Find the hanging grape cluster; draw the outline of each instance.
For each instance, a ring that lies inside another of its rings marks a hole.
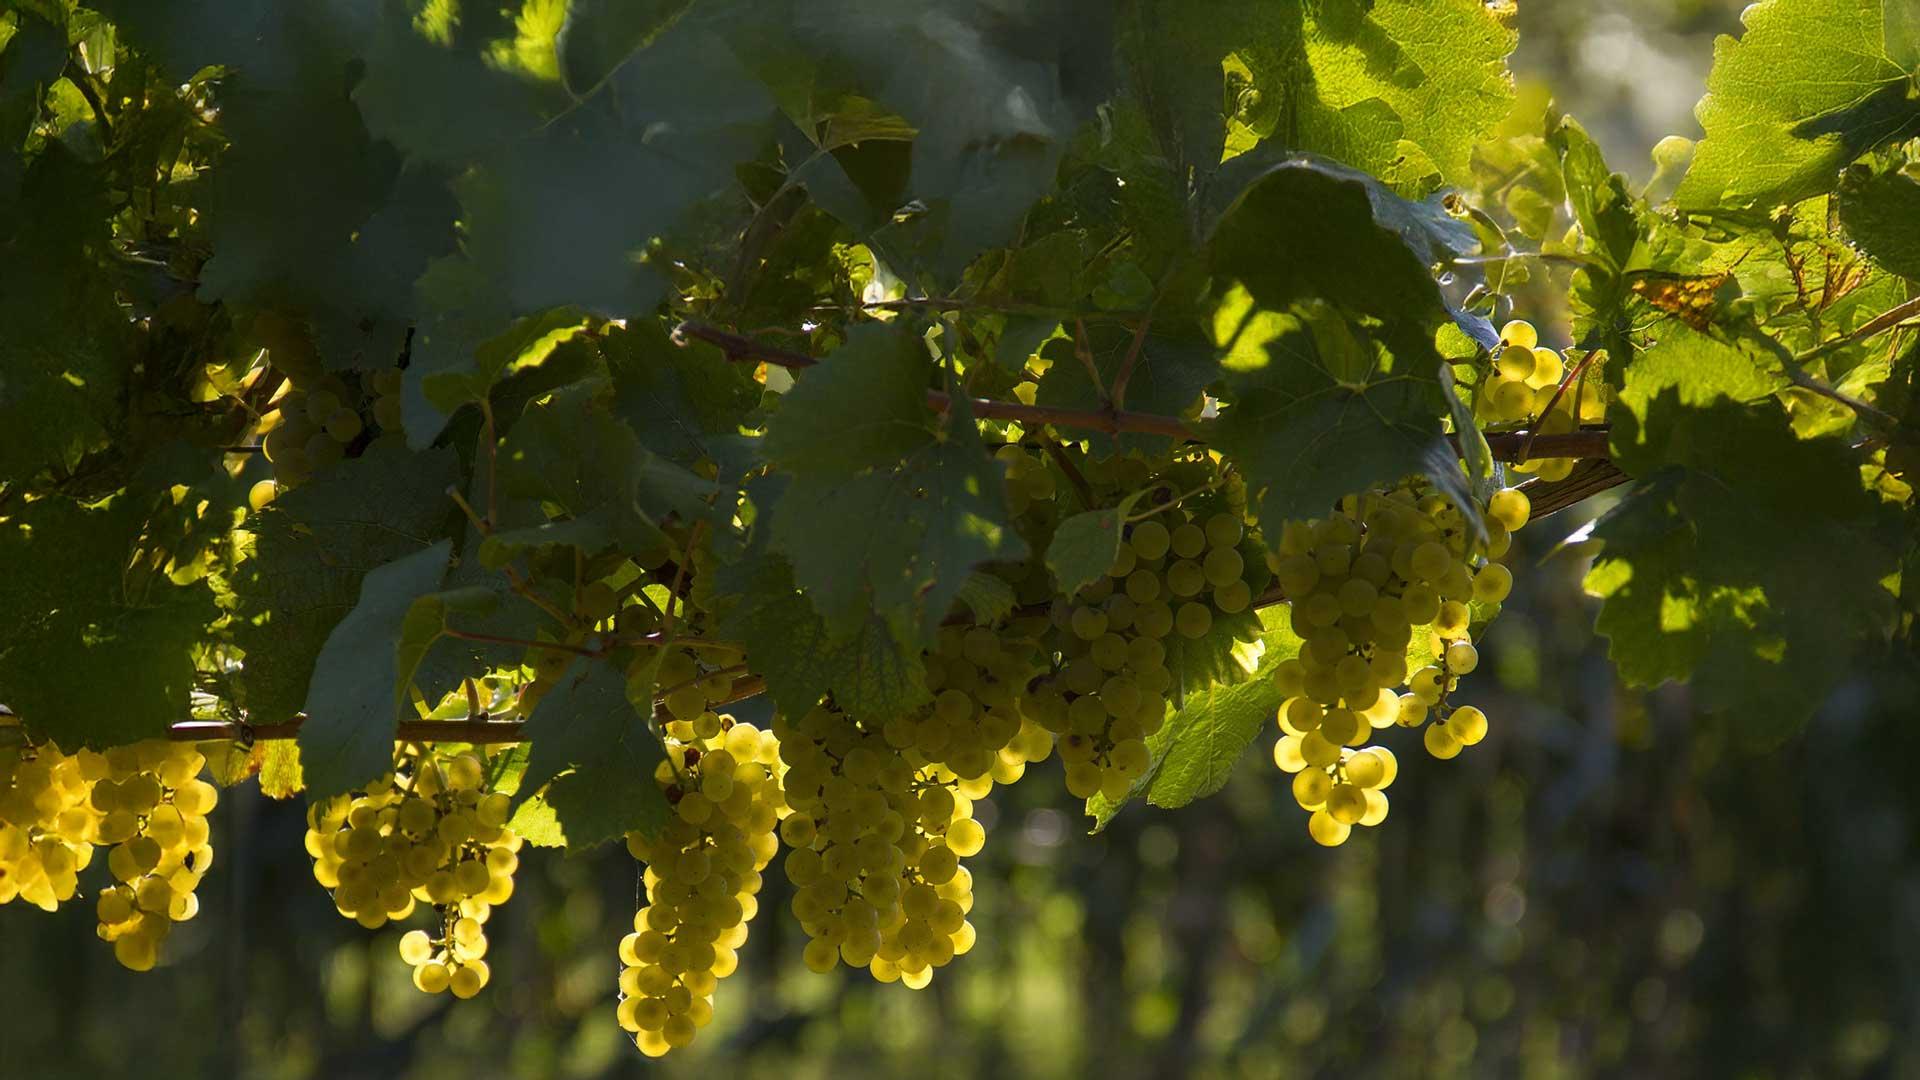
[[[74,896],[78,888],[78,874],[91,862],[98,815],[91,806],[91,787],[107,774],[104,758],[90,750],[67,756],[51,743],[32,745],[22,742],[0,751],[0,905],[18,898],[50,912]]]
[[[111,846],[106,863],[117,883],[103,890],[96,905],[99,937],[113,944],[115,956],[124,966],[140,972],[152,968],[173,923],[192,919],[200,908],[195,890],[214,860],[207,817],[217,802],[217,788],[199,777],[206,758],[191,744],[151,740],[106,751],[106,774],[93,784],[89,802],[98,814],[97,841]]]
[[[206,759],[193,744],[149,740],[96,752],[85,748],[69,756],[54,745],[21,742],[0,752],[0,904],[19,898],[51,912],[78,893],[78,875],[92,863],[96,846],[108,847],[106,862],[114,881],[96,899],[97,934],[111,944],[121,965],[142,972],[155,966],[173,923],[193,918],[200,908],[195,888],[214,860],[207,817],[217,802],[217,788],[199,777]]]
[[[1560,389],[1568,371],[1559,352],[1539,345],[1538,333],[1531,323],[1517,319],[1503,326],[1500,345],[1473,401],[1475,418],[1492,428],[1524,424],[1543,434],[1563,434],[1578,430],[1583,399],[1579,384]],[[1516,472],[1536,475],[1547,482],[1563,479],[1571,473],[1575,459],[1543,456],[1511,465]]]
[[[643,879],[648,902],[634,915],[633,931],[621,940],[618,1021],[643,1053],[656,1057],[692,1042],[713,1017],[711,996],[719,980],[734,972],[758,904],[762,871],[777,853],[776,824],[784,811],[779,745],[770,732],[706,711],[690,721],[673,721],[666,742],[668,756],[655,776],[673,809],[673,816],[656,837],[631,832],[626,839],[629,853],[647,864]]]
[[[924,988],[935,970],[972,948],[974,930],[964,917],[972,907],[971,874],[959,863],[984,847],[985,831],[972,817],[973,799],[947,768],[919,766],[871,726],[823,704],[796,720],[776,715],[775,732],[786,768],[786,797],[792,812],[781,824],[780,835],[791,847],[783,868],[797,891],[791,908],[810,939],[803,956],[809,969],[825,973],[840,963],[868,969],[877,980]]]
[[[363,789],[316,802],[309,810],[306,843],[317,882],[331,890],[339,913],[372,930],[411,917],[419,904],[431,905],[436,915],[433,933],[415,929],[402,937],[399,954],[414,968],[414,985],[429,994],[450,990],[458,997],[472,997],[489,981],[484,926],[494,907],[511,897],[521,840],[507,825],[510,797],[489,789],[487,765],[478,756],[408,743],[397,750],[393,769]]]
[[[1299,656],[1277,665],[1272,678],[1285,698],[1276,718],[1283,733],[1273,757],[1281,770],[1295,775],[1292,793],[1309,816],[1309,833],[1328,847],[1343,843],[1354,825],[1375,826],[1388,815],[1387,788],[1398,773],[1398,761],[1385,746],[1367,746],[1374,731],[1391,727],[1425,728],[1424,743],[1433,757],[1450,758],[1485,735],[1487,719],[1477,707],[1452,705],[1446,696],[1479,662],[1470,638],[1475,603],[1488,610],[1507,598],[1512,573],[1497,561],[1527,518],[1526,495],[1512,488],[1494,493],[1487,507],[1485,556],[1459,507],[1418,479],[1381,491],[1345,498],[1328,518],[1288,524],[1272,557],[1273,570],[1291,605],[1294,629],[1305,642]],[[1409,654],[1434,660],[1409,673]]]

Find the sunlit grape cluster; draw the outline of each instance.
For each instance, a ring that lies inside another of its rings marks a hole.
[[[91,862],[98,815],[91,806],[91,787],[107,773],[104,757],[87,750],[69,756],[50,743],[28,745],[23,740],[0,751],[0,905],[18,898],[50,912],[76,894],[78,873]],[[19,728],[10,726],[8,734],[19,735]]]
[[[318,801],[309,810],[306,843],[317,882],[330,890],[341,914],[372,930],[412,916],[418,904],[430,904],[436,911],[436,932],[413,931],[403,936],[399,953],[414,969],[414,985],[429,994],[449,990],[459,997],[473,997],[489,980],[483,927],[494,907],[511,897],[521,839],[506,826],[511,802],[506,794],[489,790],[487,765],[475,753],[448,753],[409,742],[397,750],[394,769],[363,789]]]
[[[1484,558],[1459,508],[1418,479],[1385,491],[1346,497],[1327,518],[1288,524],[1271,559],[1275,575],[1291,606],[1293,627],[1304,643],[1299,656],[1277,664],[1272,678],[1285,698],[1276,717],[1283,734],[1273,754],[1279,768],[1297,775],[1292,788],[1316,841],[1331,846],[1344,842],[1354,825],[1375,825],[1387,816],[1386,788],[1397,773],[1397,760],[1383,747],[1366,747],[1376,729],[1427,726],[1426,746],[1437,757],[1450,757],[1485,734],[1485,717],[1477,708],[1450,706],[1445,695],[1478,661],[1470,637],[1475,605],[1498,605],[1511,591],[1512,573],[1497,561],[1527,518],[1526,495],[1510,488],[1493,494],[1484,516],[1488,537]],[[1409,655],[1435,659],[1409,674]]]
[[[972,907],[971,874],[959,863],[984,847],[985,831],[972,815],[973,800],[949,770],[939,766],[918,767],[879,732],[830,707],[821,705],[797,720],[776,715],[775,729],[786,771],[786,799],[793,812],[781,823],[780,834],[791,848],[783,868],[797,890],[791,908],[810,939],[803,956],[809,969],[825,973],[840,963],[868,969],[877,980],[924,988],[935,970],[971,949],[975,933],[965,917]]]
[[[105,751],[106,773],[93,783],[88,800],[98,817],[95,840],[109,847],[106,863],[117,883],[101,891],[96,907],[99,937],[113,944],[116,959],[132,971],[151,970],[174,923],[194,918],[200,908],[195,889],[214,859],[207,816],[217,803],[217,788],[199,777],[206,758],[191,744],[150,740]]]
[[[781,788],[779,746],[770,733],[710,712],[669,724],[668,755],[655,777],[673,808],[673,816],[657,836],[629,833],[626,842],[631,855],[647,863],[644,878],[647,902],[634,916],[634,930],[620,942],[621,977],[618,1021],[644,1054],[655,1057],[690,1043],[713,1018],[712,995],[718,981],[733,972],[757,907],[762,871],[777,853],[776,825],[785,806]]]
[[[256,336],[266,345],[272,367],[287,378],[276,390],[256,428],[266,458],[273,465],[274,479],[257,482],[248,496],[255,511],[265,507],[281,489],[296,487],[338,463],[367,426],[358,406],[360,392],[339,376],[327,371],[304,329],[275,313],[262,313],[253,324]],[[393,391],[380,397],[383,429],[399,429],[398,369],[375,375],[375,384]]]
[[[1532,421],[1531,428],[1545,434],[1561,434],[1575,431],[1580,425],[1576,411],[1580,398],[1576,388],[1559,391],[1567,370],[1559,352],[1539,346],[1536,328],[1524,320],[1513,320],[1503,327],[1500,346],[1493,358],[1493,364],[1474,399],[1475,418],[1489,425],[1516,424]],[[1513,464],[1515,471],[1533,474],[1549,481],[1563,479],[1571,473],[1575,459],[1544,457]]]
[[[880,733],[889,747],[903,752],[914,769],[940,768],[946,771],[937,778],[972,798],[984,797],[994,783],[1009,784],[1021,778],[1028,763],[1045,759],[1054,748],[1050,732],[1022,714],[1019,696],[1039,671],[1037,638],[984,626],[949,626],[941,629],[936,647],[924,655],[927,689],[935,695],[929,706],[885,720]]]
[[[1083,798],[1099,793],[1121,799],[1151,764],[1145,741],[1165,723],[1173,677],[1167,663],[1169,641],[1200,639],[1212,629],[1217,614],[1246,611],[1252,596],[1241,545],[1246,533],[1239,515],[1222,510],[1202,518],[1175,506],[1131,525],[1108,574],[1054,607],[1062,666],[1059,675],[1036,686],[1025,702],[1028,714],[1057,735],[1069,792]]]

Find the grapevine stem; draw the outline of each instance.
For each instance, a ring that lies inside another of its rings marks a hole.
[[[1044,428],[1035,428],[1049,454],[1063,471],[1075,489],[1084,510],[1092,510],[1096,508],[1096,503],[1090,487],[1084,475],[1059,444]]]
[[[1117,434],[1128,432],[1159,435],[1184,441],[1196,440],[1196,432],[1184,421],[1174,417],[1129,411],[1079,410],[975,398],[968,402],[977,418],[1008,420]],[[683,321],[674,332],[677,339],[698,339],[720,347],[731,359],[760,361],[788,368],[805,368],[820,362],[804,354],[758,342],[712,327]],[[1607,430],[1601,427],[1563,434],[1538,434],[1532,450],[1541,456],[1588,458],[1609,457]],[[1497,460],[1517,461],[1529,432],[1487,433],[1489,449]],[[926,395],[930,408],[943,413],[952,405],[949,394],[929,389]]]

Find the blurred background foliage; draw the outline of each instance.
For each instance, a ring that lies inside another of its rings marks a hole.
[[[1683,687],[1638,696],[1618,687],[1579,585],[1588,556],[1559,542],[1605,506],[1588,504],[1527,529],[1516,544],[1517,587],[1466,690],[1493,718],[1493,734],[1475,752],[1442,764],[1405,745],[1391,820],[1335,850],[1313,846],[1262,739],[1224,793],[1174,813],[1131,807],[1104,834],[1088,838],[1051,762],[978,809],[990,840],[976,860],[978,947],[919,994],[845,971],[819,977],[804,970],[782,875],[771,871],[740,972],[718,990],[715,1027],[691,1049],[648,1063],[614,1024],[615,945],[635,910],[636,866],[616,845],[579,858],[534,851],[522,862],[516,895],[492,921],[494,984],[470,1003],[416,993],[396,952],[397,928],[371,934],[338,916],[308,870],[300,804],[271,802],[250,785],[227,795],[215,816],[217,858],[200,917],[176,930],[166,965],[147,975],[123,971],[97,941],[86,904],[52,917],[18,904],[0,912],[0,1077],[545,1077],[1187,1076],[1864,1077],[1920,1076],[1920,789],[1919,693],[1910,656],[1856,672],[1799,740],[1762,754],[1738,742],[1738,719],[1695,714]],[[1650,146],[1664,134],[1698,135],[1692,116],[1718,33],[1736,30],[1739,5],[1723,0],[1522,3],[1516,70],[1593,130],[1614,165],[1644,183]]]

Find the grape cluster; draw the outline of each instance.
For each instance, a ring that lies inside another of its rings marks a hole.
[[[102,756],[86,750],[68,756],[51,743],[35,745],[21,743],[0,751],[0,905],[18,898],[50,912],[73,897],[78,887],[77,874],[91,862],[98,814],[91,809],[91,787],[108,772]]]
[[[1239,514],[1221,510],[1203,518],[1176,506],[1131,526],[1106,575],[1054,607],[1062,666],[1058,676],[1038,685],[1025,702],[1027,712],[1058,737],[1069,792],[1084,799],[1100,792],[1118,800],[1150,766],[1146,740],[1164,724],[1174,677],[1167,664],[1169,640],[1195,640],[1211,632],[1217,615],[1243,612],[1251,604],[1252,590],[1246,578],[1245,529]]]
[[[981,851],[986,834],[972,815],[973,800],[944,766],[916,767],[908,754],[890,745],[882,733],[824,704],[796,720],[777,714],[774,728],[786,766],[786,798],[792,812],[780,825],[781,836],[791,848],[783,868],[797,890],[791,908],[810,939],[803,956],[809,969],[825,973],[840,963],[867,968],[877,980],[922,988],[930,983],[933,971],[972,948],[975,932],[965,917],[972,906],[971,875],[959,862]]]
[[[621,940],[618,1021],[650,1058],[689,1044],[713,1016],[711,996],[719,980],[735,971],[762,884],[761,873],[777,852],[776,824],[785,808],[780,775],[780,748],[772,734],[709,711],[688,722],[694,731],[667,739],[668,756],[656,775],[675,814],[655,838],[632,832],[626,838],[630,854],[648,864],[643,878],[648,902],[634,916],[634,931]]]
[[[1482,383],[1474,403],[1476,418],[1491,425],[1533,421],[1534,430],[1548,434],[1564,434],[1578,429],[1577,403],[1579,395],[1575,391],[1559,392],[1567,370],[1559,353],[1539,346],[1536,328],[1526,321],[1514,320],[1503,327],[1501,345],[1489,375]],[[1516,471],[1537,475],[1548,481],[1563,479],[1573,470],[1574,458],[1536,458],[1512,466]]]
[[[1328,518],[1288,524],[1270,558],[1277,579],[1291,604],[1293,627],[1304,643],[1299,656],[1276,665],[1273,680],[1285,699],[1277,716],[1283,735],[1273,752],[1277,766],[1295,775],[1295,799],[1310,812],[1309,831],[1316,841],[1331,846],[1345,841],[1352,825],[1376,825],[1388,813],[1384,790],[1397,772],[1397,762],[1384,747],[1367,747],[1373,731],[1394,726],[1421,727],[1437,708],[1440,720],[1424,738],[1438,757],[1484,735],[1484,715],[1476,709],[1447,707],[1445,694],[1478,660],[1469,638],[1473,604],[1496,605],[1506,598],[1513,582],[1507,567],[1478,557],[1461,510],[1418,479],[1388,490],[1344,498]],[[1494,493],[1485,513],[1490,558],[1503,555],[1526,518],[1526,497],[1515,489]],[[1409,655],[1436,658],[1436,664],[1409,673]]]
[[[489,790],[486,764],[474,753],[451,754],[407,743],[397,751],[394,768],[363,789],[321,800],[309,808],[306,842],[316,880],[330,890],[341,914],[372,930],[411,916],[420,902],[434,906],[438,917],[437,936],[414,930],[401,938],[400,955],[414,968],[414,985],[429,994],[449,990],[459,997],[473,997],[489,980],[483,927],[494,907],[511,897],[521,839],[506,825],[511,804],[508,795]]]
[[[923,655],[927,686],[934,696],[930,706],[886,720],[880,731],[888,747],[903,753],[914,769],[935,771],[938,782],[953,784],[960,793],[974,799],[986,796],[994,783],[1011,784],[1022,776],[1028,763],[1045,759],[1053,749],[1049,732],[1022,714],[1019,697],[1039,671],[1037,637],[975,625],[943,627],[934,648]]]
[[[672,647],[662,656],[656,678],[658,687],[666,693],[662,702],[675,722],[688,723],[712,714],[709,706],[729,700],[733,687],[733,675],[722,670],[740,657],[738,651],[703,648],[705,665],[692,651]]]
[[[342,460],[347,449],[365,430],[356,390],[340,377],[327,371],[303,328],[273,313],[264,313],[255,320],[255,335],[266,345],[273,368],[286,377],[257,425],[264,454],[274,469],[274,479],[260,481],[249,491],[249,502],[256,511],[270,503],[280,489],[297,486]],[[395,424],[381,426],[398,429],[397,395],[387,410]],[[397,370],[377,376],[395,385]]]
[[[97,817],[95,841],[110,846],[106,863],[117,883],[101,891],[96,907],[99,937],[113,944],[116,960],[133,971],[151,970],[173,923],[192,919],[200,909],[195,889],[213,862],[207,817],[218,801],[217,788],[199,777],[206,758],[191,744],[150,740],[105,751],[106,774],[93,783],[88,800]]]

